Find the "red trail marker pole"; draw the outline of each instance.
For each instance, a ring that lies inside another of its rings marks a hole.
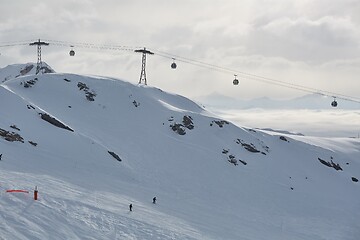
[[[38,198],[38,193],[37,186],[35,186],[34,195],[34,200],[37,200]]]

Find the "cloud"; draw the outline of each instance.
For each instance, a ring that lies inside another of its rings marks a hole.
[[[297,41],[301,43],[306,40],[315,45],[319,46],[324,45],[332,47],[340,45],[346,45],[355,46],[357,42],[357,36],[353,33],[357,31],[353,24],[349,18],[339,19],[332,17],[327,16],[320,19],[315,20],[311,20],[304,18],[293,20],[289,18],[284,18],[278,19],[269,23],[262,28],[264,31],[277,36],[288,36],[287,39],[291,41]]]
[[[275,19],[260,27],[255,29],[248,37],[247,54],[261,54],[270,57],[282,57],[294,61],[302,61],[313,64],[319,64],[339,58],[352,58],[360,54],[359,42],[360,38],[359,31],[350,18],[336,18],[327,16],[323,18],[314,20],[303,18],[298,18],[294,19],[288,18],[283,18]]]
[[[359,125],[360,127],[360,111],[332,110],[273,110],[254,109],[250,110],[242,110],[216,111],[219,115],[239,126],[245,126],[253,128],[271,128],[275,130],[289,131],[295,133],[301,133],[309,136],[332,137],[357,137],[360,132]],[[349,121],[349,119],[353,119],[353,121]]]

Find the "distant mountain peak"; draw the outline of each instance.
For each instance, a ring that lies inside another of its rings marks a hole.
[[[28,63],[24,64],[12,64],[0,69],[0,82],[3,83],[9,80],[23,76],[30,75],[35,75],[36,73],[37,64],[35,63]],[[43,73],[55,73],[55,72],[49,65],[44,62],[42,62],[42,66],[41,68]]]

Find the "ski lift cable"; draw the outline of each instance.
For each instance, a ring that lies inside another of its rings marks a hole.
[[[240,73],[240,78],[245,79],[245,78],[250,79],[251,79],[269,84],[277,85],[282,87],[291,88],[296,90],[303,91],[309,93],[315,93],[320,95],[329,96],[326,94],[324,94],[319,90],[314,91],[313,89],[306,89],[306,87],[300,86],[290,86],[284,82],[277,82],[269,81],[269,79],[265,78],[254,77],[257,75],[247,74],[245,74],[241,72]],[[182,59],[181,57],[177,56],[177,58],[175,58],[177,61],[186,63],[200,67],[206,68],[215,71],[225,73],[229,73],[229,72],[233,73],[237,71],[231,70],[214,65],[208,64],[202,64],[201,62],[197,61],[193,61]],[[155,54],[167,58],[172,59],[175,57],[171,57],[166,55],[160,54],[155,52]],[[238,74],[234,74],[237,75],[238,77]]]
[[[39,39],[30,39],[32,40],[20,41],[4,41],[0,42],[0,45],[9,45],[14,46],[12,45],[16,46],[18,44],[22,44],[20,45],[27,44],[30,42],[36,41]]]
[[[128,51],[132,52],[136,49],[132,47],[120,46],[113,46],[107,45],[109,46],[103,45],[80,45],[72,43],[67,44],[61,43],[54,43],[50,42],[51,45],[63,47],[81,48],[86,49],[104,50],[117,51]]]
[[[229,73],[233,74],[236,73],[246,79],[251,79],[253,80],[276,85],[284,87],[302,91],[310,93],[318,94],[324,96],[332,97],[336,96],[339,99],[360,103],[360,98],[355,97],[333,92],[309,87],[287,82],[282,81],[266,77],[248,73],[225,67],[219,66],[201,61],[183,57],[165,52],[161,51],[153,51],[155,54],[165,58],[174,59],[174,58],[178,61],[202,67],[221,72],[225,73]]]
[[[119,46],[120,47],[114,46],[105,46],[81,45],[71,44],[71,45],[56,43],[50,43],[55,46],[67,47],[82,48],[88,49],[103,50],[120,51],[128,51],[133,52],[135,48]]]
[[[162,53],[154,52],[154,54],[155,54],[162,57],[178,61],[179,62],[181,62],[191,64],[196,66],[205,68],[216,71],[224,73],[229,73],[229,71],[222,69],[221,69],[216,66],[209,66],[202,64],[199,62],[188,60],[186,58],[178,57],[178,58],[173,55],[170,56],[161,54]]]
[[[11,47],[16,46],[27,45],[30,43],[28,42],[24,43],[12,43],[0,45],[0,47]]]
[[[299,88],[306,89],[312,92],[319,92],[322,90],[295,84],[286,82],[270,78],[244,72],[220,66],[215,65],[200,61],[182,57],[180,56],[172,55],[168,53],[162,52],[163,54],[156,53],[159,55],[165,57],[169,58],[173,58],[175,56],[177,60],[185,59],[187,60],[183,62],[191,63],[193,62],[198,64],[195,65],[200,65],[204,67],[208,67],[212,69],[218,69],[223,72],[235,73],[233,72],[235,72],[246,77],[250,77],[253,79],[261,79],[263,80],[281,84]],[[335,93],[327,91],[322,91],[333,95],[338,93]],[[337,95],[341,95],[344,96],[346,95],[339,94]]]
[[[74,42],[64,41],[48,40],[44,40],[54,45],[63,46],[70,46],[84,48],[104,49],[111,50],[127,50],[132,51],[141,47],[136,47],[120,45],[103,44],[99,44],[80,42]]]
[[[216,65],[193,59],[176,55],[162,51],[158,50],[157,51],[151,51],[162,57],[171,59],[193,65],[224,73],[229,73],[233,74],[236,73],[239,77],[247,79],[251,79],[257,81],[280,86],[297,90],[331,97],[335,97],[339,99],[360,103],[360,98],[355,97],[337,93],[313,88],[292,83],[290,83],[270,78],[253,74],[248,73],[225,67]],[[129,51],[134,52],[134,50],[143,47],[134,47],[117,45],[99,44],[79,42],[60,41],[54,40],[44,40],[56,46],[69,47],[84,48],[100,50],[123,51]],[[28,45],[32,40],[28,41],[4,42],[0,47],[10,47],[15,46]]]

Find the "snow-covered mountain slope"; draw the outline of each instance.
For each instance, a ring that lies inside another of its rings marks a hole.
[[[360,139],[326,139],[282,134],[238,127],[209,113],[190,100],[152,87],[135,85],[118,79],[70,74],[51,73],[40,75],[29,75],[8,79],[0,85],[0,151],[2,155],[0,163],[0,218],[5,224],[0,225],[0,239],[310,239],[343,239],[354,240],[360,238],[360,182]],[[36,185],[39,189],[39,201],[32,200],[32,191]],[[7,193],[8,189],[25,189],[31,193]],[[151,202],[154,195],[159,200],[155,205]],[[129,213],[128,206],[131,202],[135,208]]]

